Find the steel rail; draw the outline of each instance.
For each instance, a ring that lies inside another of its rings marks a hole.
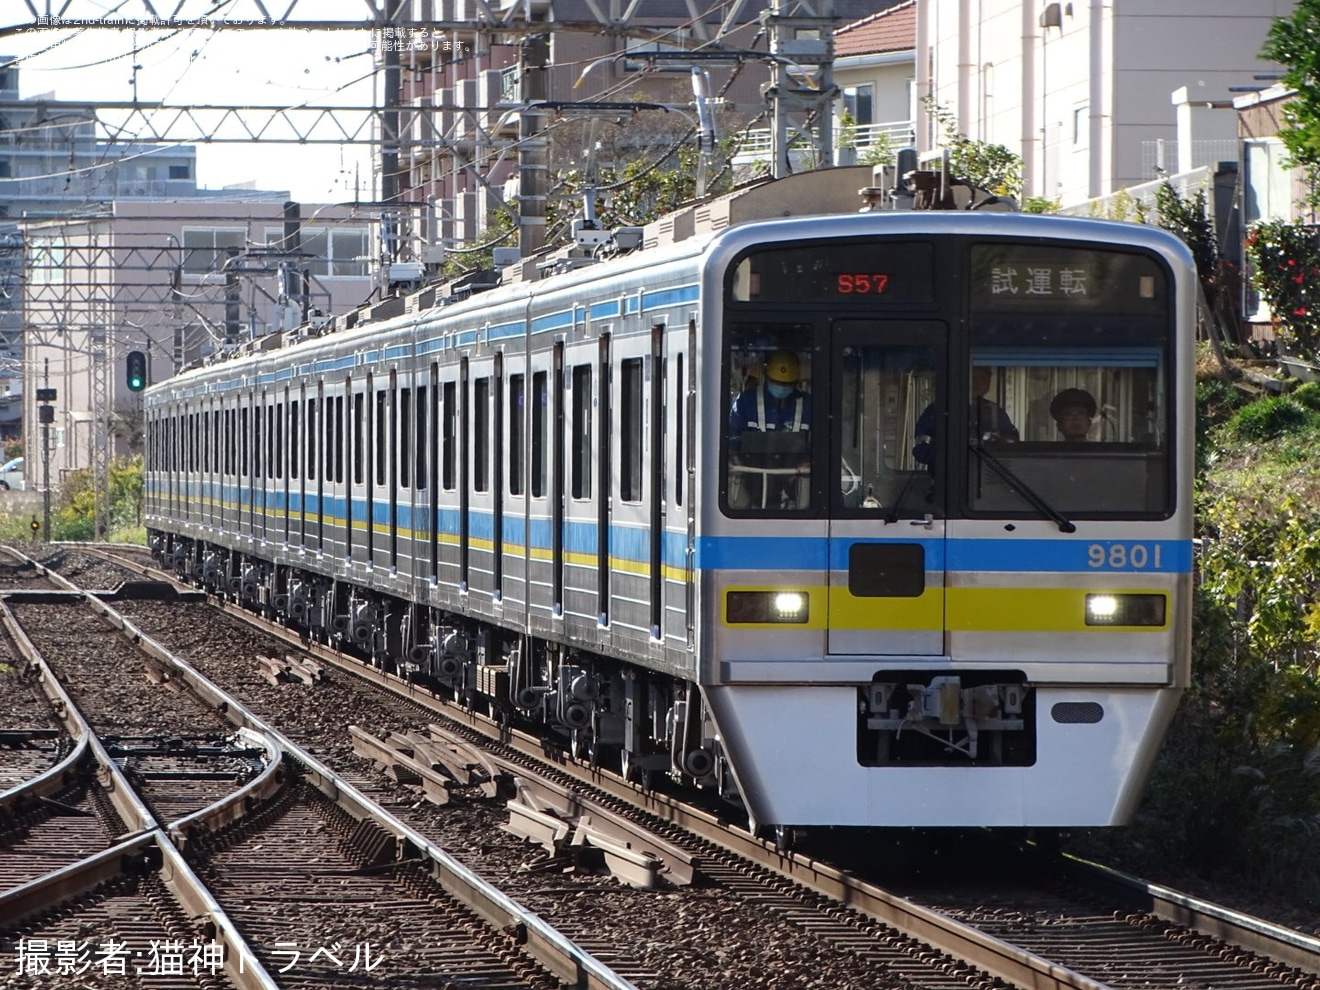
[[[371,819],[395,836],[401,858],[416,854],[429,860],[436,880],[451,895],[495,928],[515,931],[524,939],[523,948],[531,957],[563,983],[588,990],[637,990],[634,986],[535,914],[484,880],[409,825],[376,804],[314,756],[218,687],[185,661],[176,656],[97,596],[85,593],[85,600],[150,657],[173,668],[181,680],[200,698],[235,724],[273,738],[283,752],[303,767],[308,782],[357,820]],[[51,572],[51,580],[73,587]]]

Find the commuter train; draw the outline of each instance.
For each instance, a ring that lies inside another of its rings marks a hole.
[[[636,779],[666,776],[742,805],[754,827],[869,826],[1061,827],[1123,824],[1133,810],[1190,671],[1195,267],[1181,241],[1156,228],[1086,219],[967,211],[882,211],[753,219],[729,210],[730,223],[618,252],[605,260],[564,262],[460,299],[412,298],[397,315],[299,339],[265,338],[246,354],[179,374],[146,392],[147,526],[157,556],[196,584],[498,716],[539,727],[555,745]],[[769,430],[766,389],[791,377],[796,423]],[[1062,392],[1084,395],[1067,431],[1050,410]],[[736,421],[729,410],[741,395],[762,404],[760,421]]]

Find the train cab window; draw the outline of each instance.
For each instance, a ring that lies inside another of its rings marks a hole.
[[[812,361],[814,329],[810,324],[755,324],[734,324],[727,336],[724,366],[727,402],[725,474],[723,480],[723,499],[726,509],[738,513],[803,514],[816,509],[811,467],[814,459],[813,434]]]
[[[964,381],[999,411],[1000,426],[970,430],[964,443],[965,493],[968,513],[1072,518],[1162,517],[1172,510],[1172,477],[1169,356],[1174,322],[1170,279],[1156,258],[1133,252],[1099,252],[1047,246],[989,245],[972,248],[972,338]]]
[[[1101,349],[1054,353],[1047,364],[1025,361],[1021,355],[998,354],[984,359],[995,361],[991,402],[1012,429],[971,434],[967,450],[968,506],[974,512],[1035,512],[1040,501],[1062,515],[1162,514],[1170,495],[1166,378],[1159,350],[1143,347],[1117,354]],[[973,381],[992,376],[978,369],[970,373]]]
[[[909,344],[880,345],[866,342],[865,324],[857,323],[858,331],[839,341],[839,376],[833,445],[839,453],[836,512],[911,518],[941,514],[939,488],[941,477],[934,467],[940,425],[936,390],[938,353],[935,347]]]

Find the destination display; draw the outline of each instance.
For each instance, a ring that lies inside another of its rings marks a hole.
[[[734,268],[730,292],[733,302],[776,303],[847,301],[900,305],[927,303],[933,300],[935,279],[934,250],[930,241],[886,241],[880,242],[840,242],[766,250],[744,257]]]
[[[1097,311],[1108,313],[1159,314],[1168,306],[1168,279],[1155,257],[1129,252],[1113,252],[1045,245],[983,244],[972,246],[970,270],[971,305],[973,312],[1038,310]]]

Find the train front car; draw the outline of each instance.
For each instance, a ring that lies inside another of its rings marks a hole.
[[[1132,813],[1189,673],[1195,270],[1183,244],[1156,229],[1077,219],[1006,215],[890,213],[734,228],[715,247],[706,282],[708,346],[701,393],[723,399],[705,407],[705,506],[696,554],[705,623],[699,636],[703,692],[753,820],[763,825],[1072,826],[1122,824]]]

